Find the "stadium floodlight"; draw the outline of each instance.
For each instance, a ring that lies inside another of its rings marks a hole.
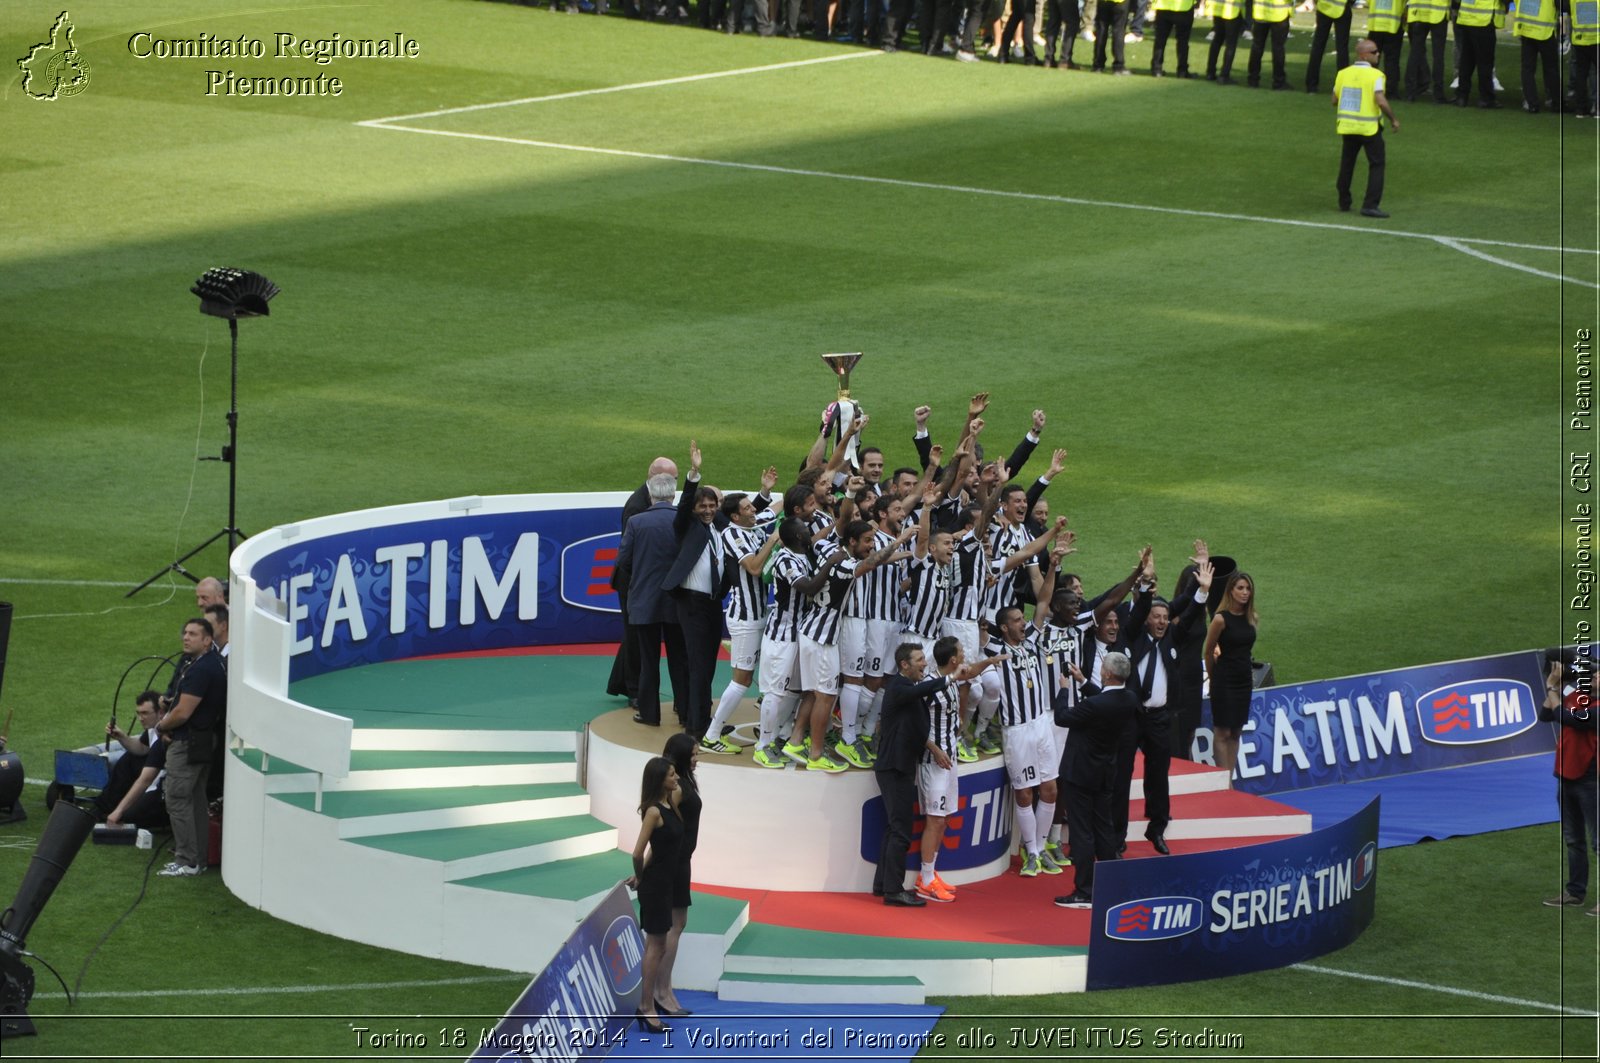
[[[184,555],[161,569],[125,596],[130,598],[170,572],[175,572],[198,584],[200,578],[183,567],[186,561],[226,536],[229,556],[239,542],[247,536],[237,527],[236,510],[238,427],[238,318],[269,316],[269,303],[282,289],[260,273],[229,267],[207,269],[189,290],[201,299],[200,309],[203,314],[226,319],[229,323],[231,368],[229,410],[227,417],[229,440],[219,457],[206,457],[199,460],[219,460],[229,464],[228,509],[227,524],[218,532]]]

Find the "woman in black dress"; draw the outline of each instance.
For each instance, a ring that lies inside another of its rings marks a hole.
[[[1248,574],[1237,571],[1228,576],[1224,585],[1221,603],[1207,631],[1204,658],[1209,672],[1216,764],[1230,772],[1230,787],[1237,758],[1241,731],[1249,716],[1253,676],[1252,651],[1256,639],[1258,618],[1255,606],[1253,581]]]
[[[665,744],[663,756],[673,764],[679,781],[677,807],[684,831],[673,887],[671,928],[667,935],[664,954],[657,975],[654,1001],[659,1014],[685,1018],[693,1012],[682,1007],[676,996],[672,981],[672,974],[679,942],[687,921],[687,910],[691,903],[691,861],[696,848],[703,803],[699,792],[695,771],[700,751],[700,742],[690,733],[676,733]]]
[[[671,762],[662,756],[648,761],[643,772],[640,803],[641,829],[632,853],[634,875],[625,883],[637,892],[640,912],[639,922],[646,939],[643,961],[640,1006],[637,1012],[639,1029],[660,1033],[668,1028],[660,1022],[655,1002],[658,972],[672,925],[673,893],[684,829],[676,807],[680,788],[678,776]]]

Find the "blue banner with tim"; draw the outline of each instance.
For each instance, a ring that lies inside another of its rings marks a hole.
[[[618,599],[610,584],[620,545],[618,506],[502,513],[464,513],[460,516],[359,529],[291,543],[261,558],[250,572],[253,579],[284,602],[292,632],[290,681],[365,664],[440,654],[481,652],[525,647],[618,641],[622,630]]]
[[[1087,980],[1088,989],[1120,988],[1212,978],[1286,966],[1334,951],[1354,941],[1371,922],[1375,908],[1379,802],[1376,798],[1357,814],[1334,826],[1299,837],[1240,848],[1154,859],[1108,861],[1096,865]]]
[[[1235,788],[1265,794],[1546,752],[1554,748],[1550,728],[1535,727],[1542,690],[1542,657],[1538,651],[1528,651],[1257,690],[1253,696],[1250,717],[1242,735]]]

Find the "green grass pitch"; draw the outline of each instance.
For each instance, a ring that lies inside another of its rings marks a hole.
[[[1197,536],[1242,561],[1260,587],[1261,655],[1288,682],[1551,644],[1571,634],[1568,464],[1575,336],[1597,326],[1597,124],[1517,111],[1517,51],[1503,37],[1498,60],[1508,108],[1495,113],[1399,103],[1382,224],[1334,211],[1337,148],[1327,96],[946,62],[465,1],[270,7],[96,0],[69,8],[90,83],[70,98],[31,100],[8,65],[0,113],[0,593],[17,606],[0,712],[33,777],[47,775],[50,751],[97,735],[122,668],[143,652],[170,652],[193,603],[187,582],[163,583],[126,602],[125,591],[225,523],[226,467],[193,462],[225,438],[229,337],[186,290],[210,266],[257,269],[283,287],[269,318],[240,324],[240,524],[247,532],[331,512],[461,494],[632,488],[651,457],[701,443],[712,482],[748,486],[766,463],[792,467],[833,390],[818,353],[865,350],[853,382],[892,465],[910,461],[911,408],[931,403],[935,437],[949,442],[971,391],[990,391],[989,448],[1008,450],[1037,406],[1049,413],[1044,448],[1066,446],[1069,469],[1046,496],[1079,533],[1077,567],[1091,586],[1112,583],[1149,541],[1168,584]],[[1594,1058],[1596,924],[1536,905],[1559,887],[1563,856],[1554,826],[1387,852],[1377,922],[1325,967],[1477,994],[1295,971],[1112,995],[951,1001],[950,1033],[988,1023],[1006,1056],[1044,1058],[1046,1049],[1005,1049],[1010,1013],[1241,1032],[1251,1057]],[[213,878],[160,881],[92,959],[77,1006],[44,994],[33,1006],[45,1035],[16,1049],[63,1058],[357,1055],[350,1027],[499,1012],[521,981],[329,940],[245,909]],[[86,848],[28,943],[69,978],[140,888],[134,853]],[[275,35],[415,38],[417,59],[312,61],[273,58]],[[261,38],[262,59],[138,58],[128,41],[141,30],[156,38]],[[340,96],[207,96],[211,69],[252,77],[340,77]],[[30,822],[0,831],[0,894],[11,897],[43,818],[40,789],[29,787]],[[60,8],[13,2],[0,12],[7,61],[46,39]],[[1297,23],[1288,74],[1300,84],[1308,32]],[[215,1020],[147,1023],[122,1016],[153,1011]],[[179,963],[164,956],[183,940],[207,943]],[[213,547],[195,568],[221,574],[224,551]],[[1130,47],[1130,67],[1148,67],[1149,44]]]

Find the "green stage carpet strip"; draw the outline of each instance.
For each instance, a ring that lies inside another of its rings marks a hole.
[[[322,814],[337,819],[387,815],[451,808],[466,808],[516,801],[534,801],[554,798],[582,796],[587,792],[573,782],[517,785],[329,792],[322,795]],[[272,795],[277,799],[307,810],[313,809],[316,795],[309,793]]]

